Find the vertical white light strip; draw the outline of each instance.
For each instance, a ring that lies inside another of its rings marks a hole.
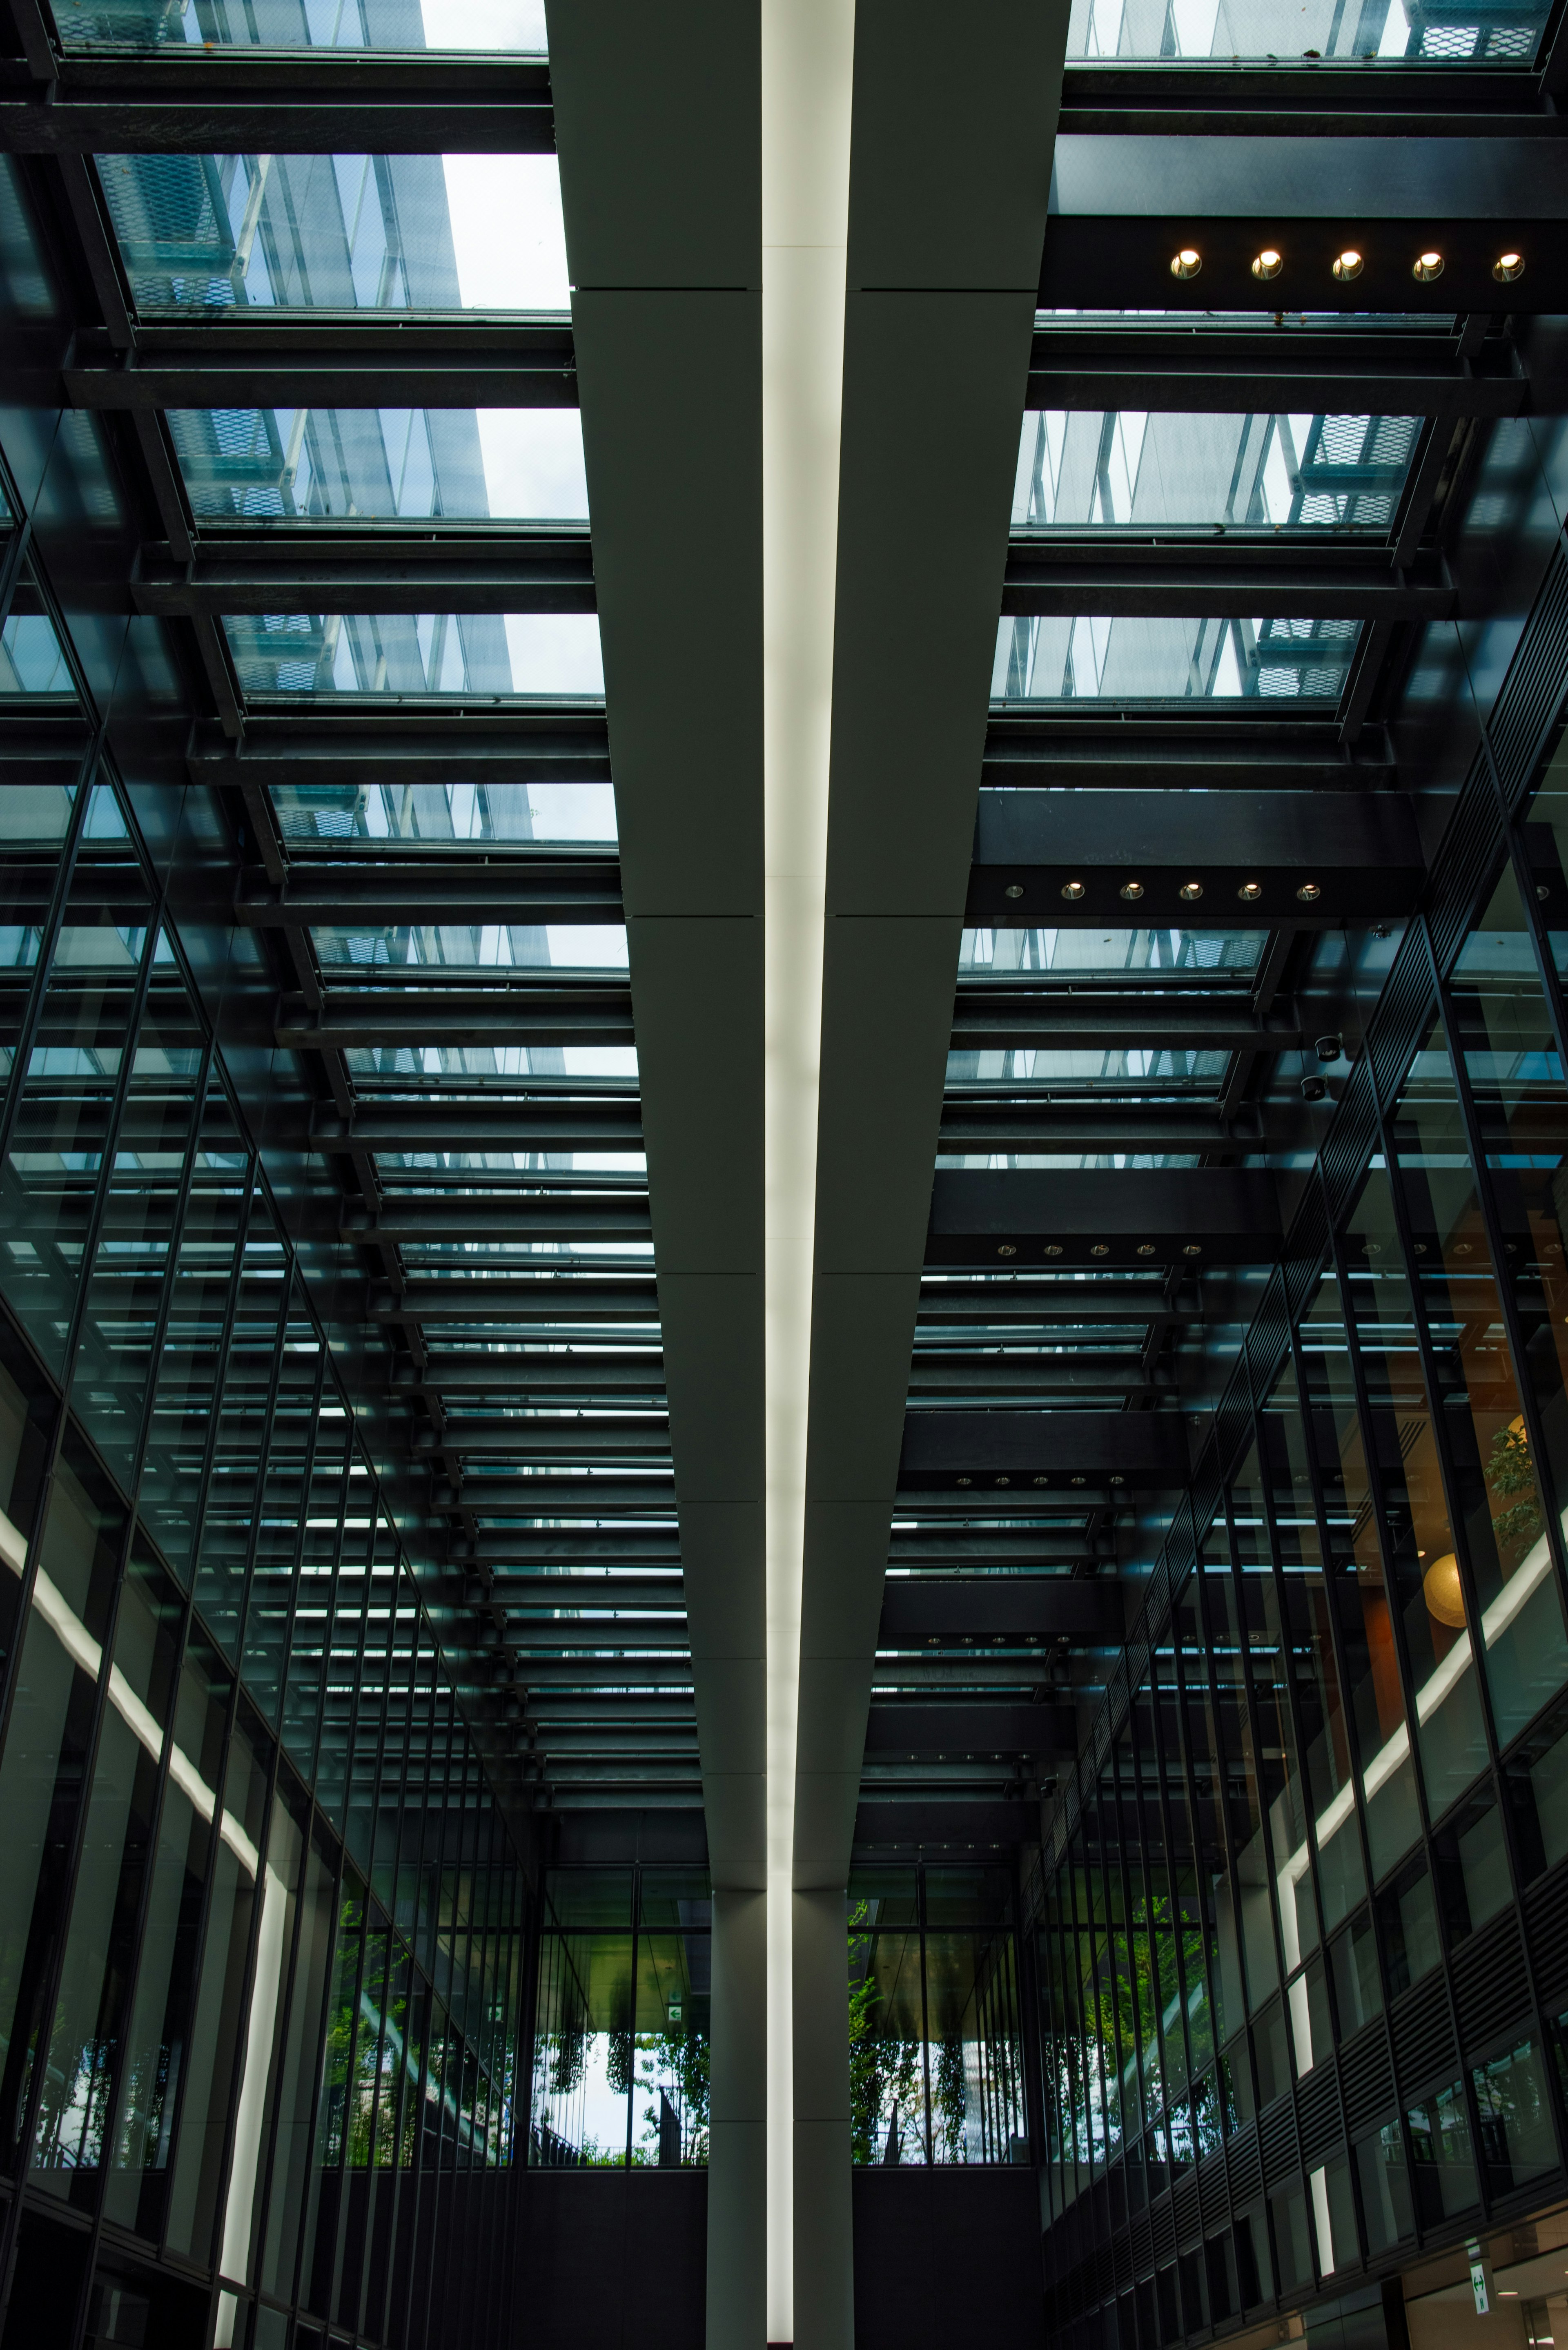
[[[794,2341],[792,1880],[855,0],[762,0],[763,627],[764,632],[766,1471],[768,2002],[767,2340]]]

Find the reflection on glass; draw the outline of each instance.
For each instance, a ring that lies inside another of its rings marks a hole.
[[[574,408],[521,410],[254,409],[170,411],[169,423],[192,509],[202,519],[348,518],[428,518],[587,521],[587,503],[579,411]]]
[[[1073,0],[1067,51],[1069,60],[1192,59],[1293,61],[1299,58],[1415,60],[1435,64],[1486,61],[1518,66],[1533,58],[1546,8],[1495,0],[1363,0],[1346,8],[1341,0]]]
[[[98,170],[135,300],[141,309],[216,310],[237,306],[308,309],[493,310],[565,313],[570,299],[556,156],[146,154],[99,158]]]
[[[66,47],[252,47],[274,49],[315,47],[391,51],[445,50],[543,55],[546,46],[543,0],[63,0],[56,17]]]
[[[1092,974],[1134,972],[1210,972],[1243,978],[1256,970],[1268,938],[1265,931],[1202,932],[1179,928],[1101,931],[1097,928],[1060,928],[966,929],[962,933],[959,977],[1011,973],[1060,973],[1075,979]]]
[[[326,853],[368,844],[377,851],[401,844],[527,843],[614,844],[617,835],[614,793],[611,785],[432,784],[291,785],[274,783],[269,786],[280,828],[292,851],[317,846]]]
[[[1500,1742],[1506,1744],[1568,1679],[1568,1636],[1536,1461],[1505,1326],[1496,1272],[1441,1023],[1434,1022],[1406,1082],[1397,1111],[1394,1139],[1439,1389],[1468,1557],[1480,1608],[1481,1649]],[[1449,1561],[1457,1617],[1428,1572],[1428,1609],[1453,1622],[1465,1617],[1456,1562]],[[1537,1386],[1545,1374],[1547,1406],[1561,1410],[1556,1347],[1550,1346],[1537,1369]],[[1482,1066],[1512,1057],[1494,1051],[1466,1054]],[[1480,972],[1473,975],[1472,1006],[1490,992]],[[1560,1083],[1539,1089],[1560,1097]]]
[[[75,695],[74,685],[54,628],[46,614],[13,611],[0,634],[0,696]]]
[[[605,691],[597,614],[528,613],[499,615],[225,615],[223,625],[242,688],[247,695],[388,695],[602,699]]]
[[[1415,1697],[1417,1742],[1433,1814],[1441,1814],[1485,1765],[1487,1751],[1480,1698],[1473,1671],[1469,1599],[1458,1567],[1437,1432],[1420,1358],[1415,1314],[1388,1177],[1379,1160],[1371,1167],[1346,1222],[1344,1239],[1349,1303],[1359,1345],[1390,1547],[1389,1564]]]
[[[1224,415],[1031,411],[1024,415],[1012,514],[1013,529],[1225,527],[1387,532],[1420,428],[1417,418],[1361,415]]]
[[[430,1045],[421,1046],[348,1046],[344,1058],[352,1076],[369,1080],[450,1078],[469,1084],[536,1078],[578,1081],[584,1092],[603,1087],[624,1092],[627,1079],[635,1083],[638,1071],[636,1046],[471,1046]]]
[[[1260,698],[1338,700],[1361,627],[1355,619],[1209,619],[1085,616],[1051,618],[1003,617],[999,628],[992,685],[992,705],[1102,698],[1118,701]]]

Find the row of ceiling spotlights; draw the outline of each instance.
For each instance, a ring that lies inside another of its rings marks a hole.
[[[1236,895],[1243,903],[1255,904],[1262,899],[1263,885],[1253,879],[1240,884]],[[1075,878],[1061,885],[1060,897],[1071,903],[1080,902],[1087,893],[1087,884]],[[1184,902],[1194,903],[1203,899],[1204,884],[1194,878],[1180,885],[1178,895]],[[1121,886],[1118,893],[1122,899],[1135,903],[1142,899],[1147,891],[1141,879],[1130,879]],[[1322,896],[1321,885],[1308,879],[1298,886],[1294,894],[1303,904],[1315,903]],[[1003,895],[1012,900],[1022,899],[1026,895],[1023,883],[1006,885]]]
[[[1491,275],[1499,283],[1512,284],[1523,275],[1525,263],[1522,254],[1511,250],[1501,253],[1491,263]],[[1412,265],[1412,276],[1419,283],[1432,283],[1442,276],[1445,265],[1443,254],[1434,249],[1418,253]],[[1359,277],[1366,264],[1361,251],[1349,247],[1339,254],[1331,264],[1334,278],[1345,283]],[[1282,274],[1285,258],[1277,248],[1262,249],[1251,262],[1251,274],[1260,280],[1272,280]],[[1179,250],[1170,262],[1171,275],[1187,281],[1199,276],[1203,257],[1196,248],[1185,247]]]

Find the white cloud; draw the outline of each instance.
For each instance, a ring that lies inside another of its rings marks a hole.
[[[448,155],[442,159],[462,307],[566,312],[570,303],[557,159],[553,155]]]

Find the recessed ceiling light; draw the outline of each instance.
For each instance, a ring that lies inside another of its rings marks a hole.
[[[1061,894],[1064,899],[1073,902],[1080,901],[1086,895],[1086,885],[1080,879],[1075,879],[1067,882],[1062,886]]]
[[[1189,1243],[1183,1245],[1182,1253],[1189,1257],[1195,1257],[1200,1255],[1202,1252],[1200,1244],[1193,1243]]]
[[[1443,274],[1444,263],[1442,255],[1435,250],[1428,250],[1418,255],[1413,265],[1412,275],[1417,281],[1425,284],[1435,282]]]
[[[1203,894],[1203,885],[1199,880],[1192,879],[1181,885],[1179,893],[1183,901],[1190,903],[1199,900]]]
[[[1332,265],[1332,271],[1335,279],[1344,282],[1353,280],[1361,275],[1364,265],[1364,255],[1355,248],[1346,248],[1336,256]]]
[[[1266,247],[1255,256],[1251,265],[1251,274],[1258,279],[1270,280],[1277,276],[1282,268],[1282,255],[1277,250]]]
[[[1010,1258],[1016,1254],[1016,1248],[1014,1244],[1007,1243],[998,1243],[997,1253],[1000,1257]]]
[[[1047,1243],[1044,1247],[1044,1253],[1047,1256],[1054,1257],[1058,1256],[1063,1253],[1061,1244],[1054,1243]]]
[[[1201,268],[1201,256],[1196,249],[1184,246],[1174,255],[1170,264],[1170,274],[1179,279],[1187,280],[1196,277]]]
[[[1144,884],[1139,880],[1135,879],[1123,883],[1118,895],[1125,900],[1134,902],[1140,900],[1144,894]]]
[[[1153,1255],[1155,1252],[1154,1245],[1150,1243],[1142,1243],[1137,1246],[1137,1253],[1139,1256],[1146,1257]]]
[[[1320,886],[1314,882],[1307,881],[1299,886],[1295,893],[1299,901],[1305,903],[1314,903],[1319,899],[1322,894]]]
[[[1096,1243],[1092,1246],[1090,1252],[1091,1255],[1096,1257],[1106,1257],[1109,1253],[1107,1244],[1102,1243]]]
[[[1262,885],[1255,880],[1249,880],[1240,886],[1237,892],[1239,899],[1247,903],[1256,903],[1262,896]]]
[[[968,1487],[971,1485],[972,1480],[969,1475],[961,1475],[955,1481],[958,1487]]]
[[[1005,886],[1004,894],[1007,899],[1015,900],[1023,899],[1024,892],[1023,885],[1014,883]]]
[[[1501,283],[1513,283],[1523,275],[1525,266],[1524,256],[1517,251],[1507,251],[1499,255],[1492,265],[1492,276]]]

